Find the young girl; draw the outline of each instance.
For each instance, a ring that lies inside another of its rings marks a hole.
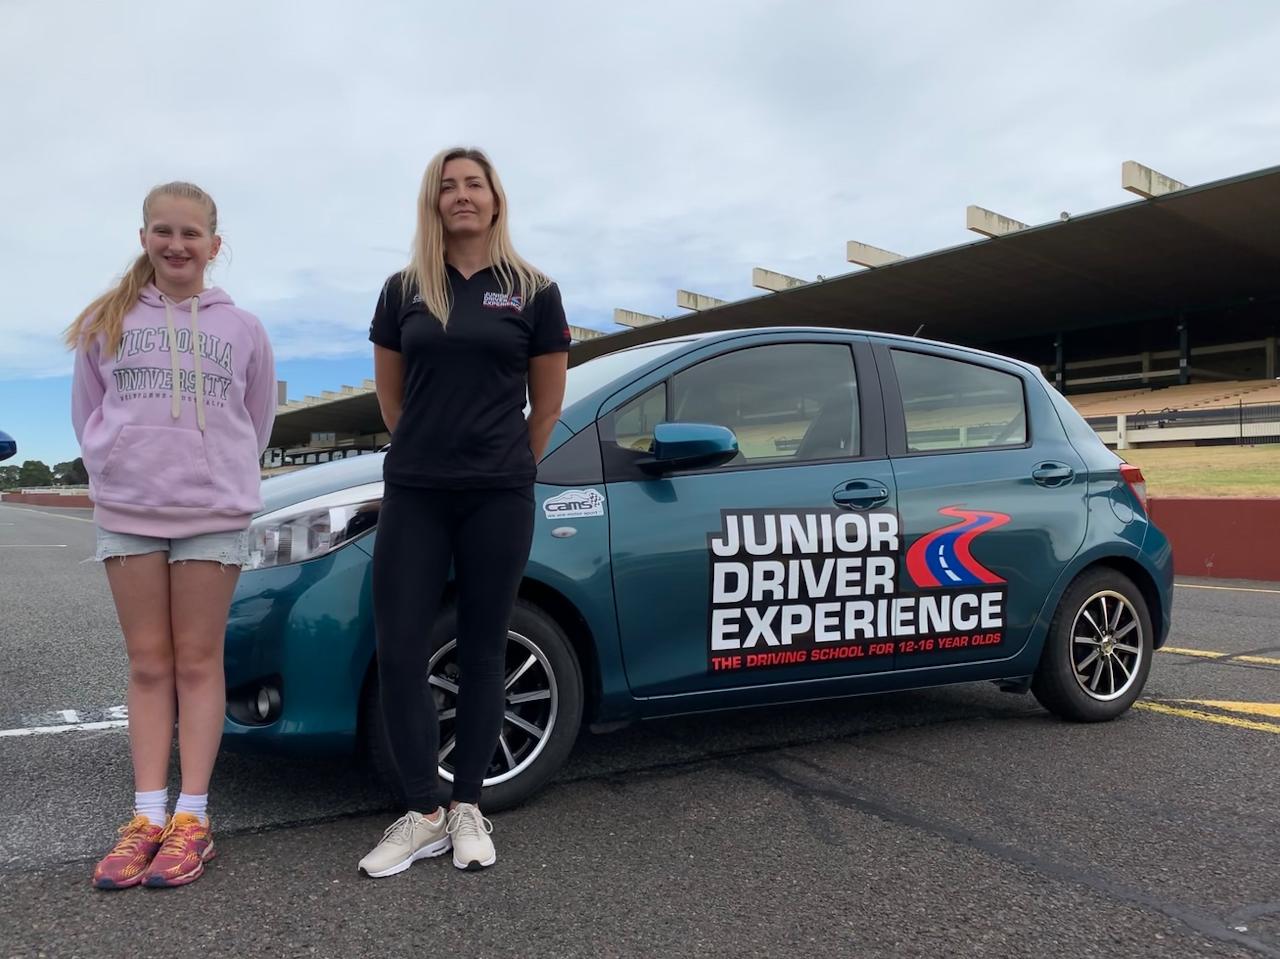
[[[125,639],[129,663],[128,719],[136,791],[133,817],[120,830],[120,840],[94,870],[93,883],[99,889],[182,885],[197,879],[215,852],[206,810],[209,781],[220,742],[225,706],[223,640],[231,595],[247,553],[247,526],[260,504],[259,461],[270,434],[277,399],[273,357],[263,326],[218,288],[205,288],[205,274],[221,247],[214,200],[193,184],[176,182],[154,188],[144,199],[141,254],[117,286],[90,304],[67,330],[67,342],[76,353],[71,414],[94,498],[98,561],[103,561]],[[182,788],[172,817],[167,816],[167,785],[176,705]]]
[[[373,585],[379,680],[389,743],[409,809],[358,866],[369,877],[388,876],[408,868],[415,860],[453,850],[453,862],[459,869],[479,869],[496,861],[489,825],[479,808],[483,778],[497,747],[505,708],[504,665],[508,623],[531,545],[536,465],[559,416],[564,392],[570,336],[557,286],[516,254],[509,236],[506,196],[491,164],[481,151],[456,148],[439,153],[426,168],[418,201],[416,233],[411,264],[388,280],[376,307],[370,333],[374,346],[376,389],[383,418],[394,436],[384,464],[385,489],[374,552]],[[455,571],[460,675],[452,800],[446,816],[437,771],[440,726],[426,682],[430,638],[451,564]]]

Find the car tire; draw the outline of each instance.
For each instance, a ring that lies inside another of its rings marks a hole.
[[[518,599],[511,615],[507,648],[508,678],[522,665],[528,668],[510,685],[501,740],[486,778],[480,807],[492,813],[518,805],[543,787],[564,764],[580,732],[584,701],[581,669],[571,643],[557,622],[538,606]],[[361,723],[366,751],[377,777],[384,783],[399,805],[403,803],[386,733],[375,668],[363,701]],[[431,637],[432,654],[429,690],[440,706],[450,706],[450,692],[439,685],[456,667],[450,656],[456,637],[456,608],[450,607],[441,614]],[[447,746],[451,727],[446,710],[440,710],[442,753]],[[445,756],[441,761],[442,789],[447,793],[451,768]],[[516,762],[513,768],[504,754],[504,743]],[[540,738],[529,733],[530,727],[543,730]]]
[[[1047,710],[1064,719],[1080,722],[1098,722],[1112,720],[1127,711],[1141,693],[1149,673],[1153,652],[1153,630],[1147,603],[1138,587],[1122,573],[1108,568],[1095,568],[1080,575],[1066,590],[1055,613],[1031,687],[1034,696]]]

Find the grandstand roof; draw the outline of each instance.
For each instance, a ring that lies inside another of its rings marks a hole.
[[[786,290],[738,301],[575,344],[570,352],[570,365],[622,348],[678,335],[728,329],[786,325],[834,326],[910,334],[941,340],[976,345],[1151,316],[1280,298],[1280,171],[1279,166],[913,257]],[[383,428],[371,380],[360,386],[288,403],[278,408],[271,446],[292,447],[307,443],[314,431],[361,432]]]
[[[1280,297],[1280,169],[1275,167],[914,257],[783,291],[743,300],[574,345],[572,364],[620,348],[689,332],[786,324],[832,326],[914,334],[921,325],[928,338],[978,344],[1105,324],[1122,318],[1161,315]]]

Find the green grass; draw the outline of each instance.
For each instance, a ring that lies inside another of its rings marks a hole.
[[[1145,449],[1140,448],[1118,451],[1127,461],[1141,468],[1151,497],[1280,497],[1280,443],[1255,447],[1200,447]]]

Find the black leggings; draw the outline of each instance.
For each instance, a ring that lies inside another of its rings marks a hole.
[[[386,482],[375,543],[372,579],[381,698],[389,744],[408,808],[426,814],[445,802],[438,776],[439,724],[435,703],[427,684],[430,641],[452,561],[455,573],[459,678],[456,723],[456,744],[449,758],[454,768],[453,801],[478,803],[484,774],[494,756],[505,711],[505,648],[510,615],[529,554],[534,517],[532,488],[461,490],[425,489],[393,485]]]

